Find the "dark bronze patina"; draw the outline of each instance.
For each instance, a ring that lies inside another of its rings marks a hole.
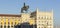
[[[29,7],[30,6],[26,6],[24,2],[24,5],[21,9],[21,13],[24,13],[25,10],[27,13],[27,11]]]

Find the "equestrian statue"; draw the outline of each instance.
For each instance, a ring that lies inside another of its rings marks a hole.
[[[21,9],[21,13],[24,13],[28,11],[29,6],[26,6],[24,2],[24,5]]]

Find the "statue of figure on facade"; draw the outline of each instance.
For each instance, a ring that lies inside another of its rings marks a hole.
[[[27,11],[29,7],[30,6],[26,6],[24,2],[24,5],[21,9],[21,13],[23,13],[27,12]]]

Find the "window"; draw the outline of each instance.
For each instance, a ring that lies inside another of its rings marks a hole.
[[[12,25],[11,27],[13,27]]]
[[[47,21],[47,25],[50,25],[48,23]]]
[[[10,23],[13,25],[13,22]]]
[[[40,22],[40,21],[39,20],[39,22]]]
[[[15,23],[16,25],[16,22]]]
[[[42,23],[44,22],[43,20]]]
[[[8,27],[9,28],[10,28],[9,24]]]
[[[1,27],[2,28],[2,24]]]
[[[6,28],[6,25],[3,27]]]
[[[40,24],[39,23],[39,25],[40,25]]]
[[[40,18],[43,19],[43,17]]]
[[[40,28],[40,27],[39,26],[39,28]]]
[[[46,28],[45,26],[44,28]]]
[[[40,17],[39,18],[40,20]]]

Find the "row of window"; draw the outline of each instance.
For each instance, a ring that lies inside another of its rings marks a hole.
[[[15,21],[15,23],[13,22],[11,22],[11,26],[12,25],[14,24],[12,23],[17,24]],[[6,25],[6,22],[3,24]],[[2,21],[1,24],[2,25],[3,25]],[[8,24],[9,25],[10,25],[9,21]]]
[[[0,28],[4,28],[2,27],[7,28],[5,27],[10,28],[10,26],[2,26],[1,24]],[[12,25],[11,27],[13,27]]]
[[[44,16],[46,17],[43,16],[38,18],[41,19],[52,19],[52,17],[48,17]]]
[[[44,23],[48,23],[46,22],[51,23],[53,22],[51,21],[39,21],[37,22]]]
[[[41,28],[53,28],[51,27],[38,27]]]
[[[44,24],[48,26],[52,26],[52,24]],[[38,24],[39,26],[43,26],[43,24]]]

